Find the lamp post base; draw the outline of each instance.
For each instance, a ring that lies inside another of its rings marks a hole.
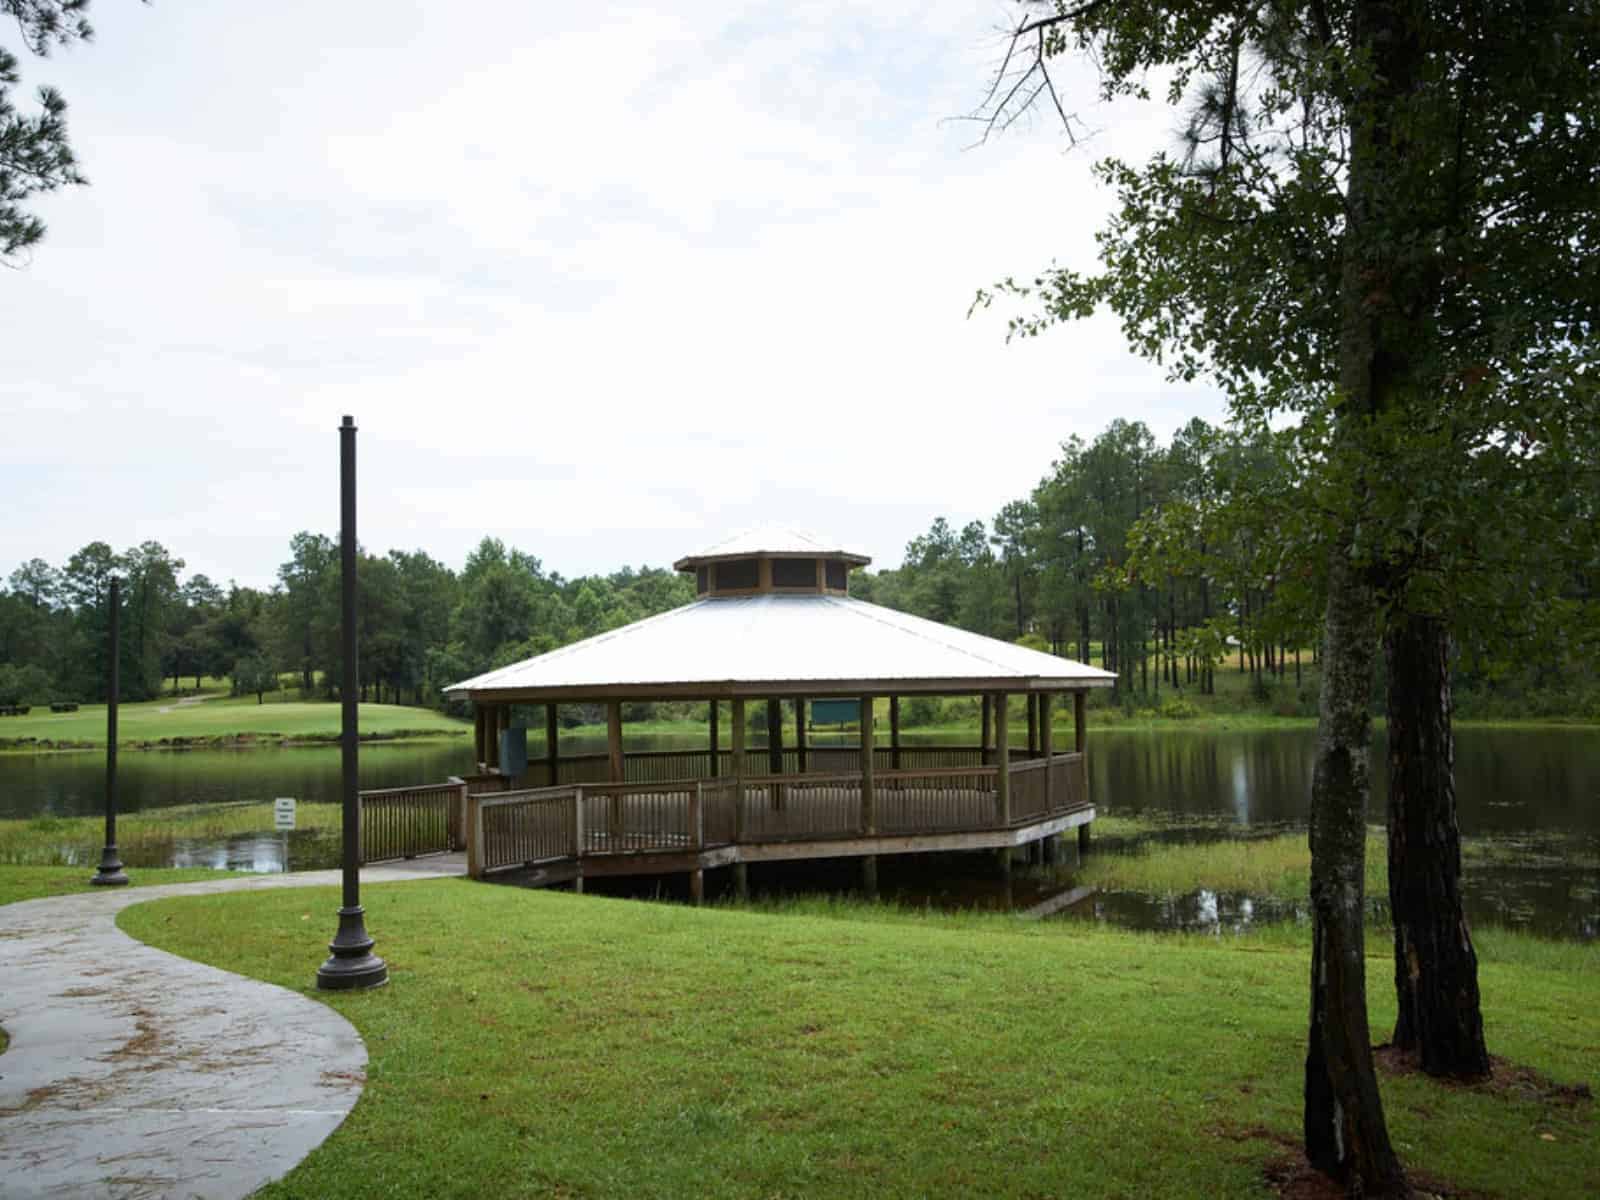
[[[375,988],[388,983],[387,966],[383,960],[371,952],[374,942],[364,929],[364,907],[339,909],[339,927],[334,940],[328,945],[332,956],[317,970],[316,987],[322,990],[350,990]]]
[[[107,886],[127,886],[130,881],[124,870],[124,864],[121,862],[115,844],[105,846],[95,877],[91,877],[89,882],[94,885]]]

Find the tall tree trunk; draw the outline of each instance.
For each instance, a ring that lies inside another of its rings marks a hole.
[[[1460,848],[1453,778],[1453,743],[1448,630],[1438,618],[1399,613],[1390,618],[1386,634],[1388,741],[1388,847],[1389,889],[1394,928],[1395,978],[1399,1014],[1392,1041],[1398,1048],[1417,1053],[1423,1070],[1432,1075],[1470,1079],[1483,1078],[1491,1072],[1482,1021],[1475,952],[1462,905]]]
[[[1341,248],[1337,400],[1329,452],[1330,467],[1345,471],[1347,510],[1329,549],[1319,720],[1310,812],[1312,939],[1311,997],[1303,1117],[1306,1154],[1311,1163],[1365,1197],[1409,1196],[1405,1174],[1390,1142],[1373,1065],[1365,991],[1364,888],[1370,699],[1375,675],[1377,597],[1369,569],[1356,559],[1358,533],[1371,505],[1366,478],[1377,458],[1367,439],[1405,385],[1407,340],[1393,290],[1395,201],[1390,176],[1404,154],[1393,125],[1399,100],[1413,84],[1421,57],[1407,6],[1388,0],[1356,0],[1350,34],[1355,48],[1371,55],[1371,74],[1357,77],[1347,102],[1350,138],[1345,227]]]
[[[1405,1174],[1390,1143],[1373,1064],[1365,989],[1365,811],[1368,794],[1369,701],[1376,649],[1374,589],[1350,560],[1348,539],[1340,541],[1331,551],[1326,616],[1325,659],[1310,817],[1312,935],[1311,1002],[1305,1076],[1304,1139],[1310,1163],[1369,1197],[1408,1196]]]

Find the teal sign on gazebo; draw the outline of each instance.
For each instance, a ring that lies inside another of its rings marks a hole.
[[[854,723],[860,719],[859,701],[855,699],[817,699],[810,702],[810,717],[813,725]]]

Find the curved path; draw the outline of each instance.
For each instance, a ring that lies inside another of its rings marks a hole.
[[[330,1134],[354,1106],[364,1084],[366,1050],[353,1026],[334,1010],[295,992],[193,962],[144,945],[115,928],[116,913],[129,905],[170,896],[338,883],[335,871],[99,891],[0,906],[0,1022],[12,1041],[0,1060],[0,1197],[242,1197],[287,1172]],[[458,859],[444,858],[362,871],[369,883],[461,873]],[[331,910],[324,915],[331,936],[336,918]],[[319,963],[307,960],[308,982]]]

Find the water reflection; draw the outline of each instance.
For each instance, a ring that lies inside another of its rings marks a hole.
[[[1513,925],[1567,938],[1600,939],[1600,729],[1466,729],[1457,734],[1457,793],[1462,833],[1491,851],[1467,862],[1465,888],[1469,917],[1478,922]],[[1094,731],[1089,758],[1092,795],[1101,813],[1159,821],[1158,829],[1127,842],[1097,838],[1097,853],[1135,852],[1148,842],[1260,836],[1304,828],[1315,735],[1310,729],[1233,732],[1177,731],[1144,732]],[[331,747],[129,752],[121,757],[119,780],[123,811],[148,811],[175,805],[261,802],[288,795],[307,803],[339,799],[339,749]],[[1072,885],[1069,872],[1018,872],[1008,892],[981,855],[885,858],[881,875],[884,892],[914,904],[1027,908]],[[1263,922],[1305,919],[1300,906],[1248,895],[1197,891],[1177,898],[1104,892],[1074,907],[1074,913],[1139,928],[1243,930]],[[285,838],[265,831],[222,839],[157,841],[123,855],[130,866],[199,866],[258,872],[334,867],[338,862],[338,835],[302,829]],[[0,755],[0,817],[97,814],[103,799],[103,758],[93,753]],[[471,748],[467,738],[362,747],[361,786],[375,788],[435,780],[470,769]],[[852,864],[813,864],[772,881],[775,888],[811,892],[852,890],[857,878]],[[1375,750],[1371,820],[1381,824],[1386,803],[1380,738]],[[697,737],[630,737],[629,749],[670,749],[703,744]],[[573,754],[604,750],[603,738],[569,738],[562,747]],[[68,860],[92,866],[100,847],[66,847]],[[663,879],[652,886],[670,896],[682,881]]]

